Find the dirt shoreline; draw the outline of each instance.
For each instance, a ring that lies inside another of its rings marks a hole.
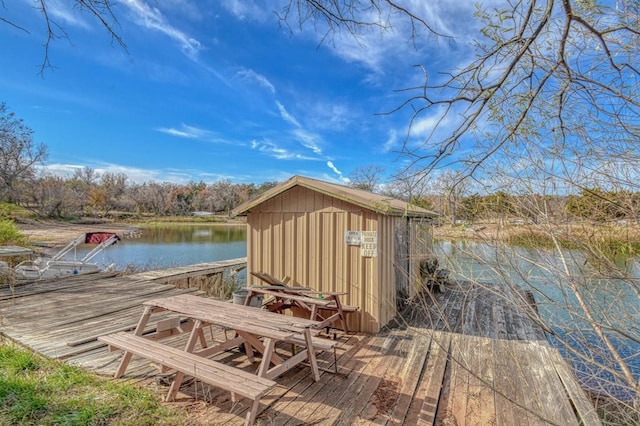
[[[148,225],[147,223],[139,224],[134,224],[119,222],[83,223],[79,224],[50,221],[30,221],[26,222],[16,223],[21,232],[26,236],[30,243],[37,245],[58,246],[65,245],[74,239],[88,232],[114,232],[125,239],[127,234],[135,232],[141,228]],[[181,226],[179,225],[226,226],[233,226],[244,225],[244,222],[197,222],[157,222],[163,224]]]
[[[114,232],[120,235],[135,230],[135,226],[123,223],[78,224],[71,224],[55,222],[31,222],[29,223],[18,223],[17,225],[20,230],[32,244],[57,246],[64,245],[84,234],[88,232]]]

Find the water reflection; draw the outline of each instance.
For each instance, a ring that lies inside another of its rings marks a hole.
[[[140,238],[124,239],[117,244],[108,248],[101,254],[92,260],[104,266],[114,264],[115,270],[123,270],[129,267],[142,270],[162,268],[237,258],[246,256],[246,226],[242,225],[235,226],[225,225],[161,225],[141,228]],[[83,246],[74,253],[70,253],[66,258],[80,258],[92,248]]]
[[[154,226],[142,228],[142,232],[141,237],[136,240],[141,243],[166,244],[186,243],[207,244],[223,244],[246,241],[246,226],[242,225],[238,226],[220,225],[174,225],[170,226]],[[127,243],[131,240],[126,240]]]

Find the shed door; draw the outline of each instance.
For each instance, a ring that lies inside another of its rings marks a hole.
[[[419,269],[420,260],[433,256],[432,235],[432,222],[421,219],[409,219],[409,225],[410,243],[409,266],[411,281],[412,284],[411,295],[415,295],[421,284]]]

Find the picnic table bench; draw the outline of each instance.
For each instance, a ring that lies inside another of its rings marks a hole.
[[[230,391],[234,402],[237,394],[254,401],[245,419],[245,425],[253,424],[258,411],[260,399],[277,385],[276,382],[195,354],[184,351],[141,336],[124,332],[119,332],[99,337],[100,341],[108,344],[110,350],[124,350],[132,354],[146,358],[163,366],[175,370],[180,374],[191,376],[208,384]],[[176,385],[179,381],[174,379],[166,397],[167,401],[173,400],[179,389]]]

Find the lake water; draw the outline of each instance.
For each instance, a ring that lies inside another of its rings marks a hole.
[[[123,270],[130,267],[140,270],[156,269],[244,257],[246,256],[246,225],[237,226],[223,225],[173,225],[165,226],[142,227],[138,238],[127,238],[108,248],[91,260],[103,266],[114,264],[115,270]],[[87,246],[80,246],[76,252],[72,252],[67,255],[68,259],[81,258],[93,247]]]
[[[568,260],[569,270],[564,271],[558,254],[543,250],[516,248],[499,249],[491,244],[439,242],[434,248],[442,264],[452,270],[454,278],[470,280],[489,284],[507,281],[534,292],[541,316],[546,324],[550,324],[557,337],[549,339],[574,363],[583,385],[594,390],[604,390],[624,398],[628,391],[613,375],[602,371],[604,366],[619,371],[609,352],[585,320],[574,293],[564,283],[574,278],[580,287],[580,294],[589,305],[595,320],[611,320],[611,329],[607,333],[636,377],[640,376],[640,314],[638,281],[630,280],[600,279],[597,273],[579,253],[567,251],[562,253]],[[125,239],[92,260],[103,265],[115,264],[117,271],[132,266],[138,270],[155,269],[236,258],[246,256],[246,226],[179,225],[144,227],[139,238]],[[631,278],[640,278],[640,268],[637,259],[622,259],[620,265]],[[599,363],[592,365],[579,360],[585,354]],[[75,256],[81,257],[88,249],[80,248]],[[627,335],[619,334],[616,329],[623,330]],[[563,346],[562,341],[570,343]]]

